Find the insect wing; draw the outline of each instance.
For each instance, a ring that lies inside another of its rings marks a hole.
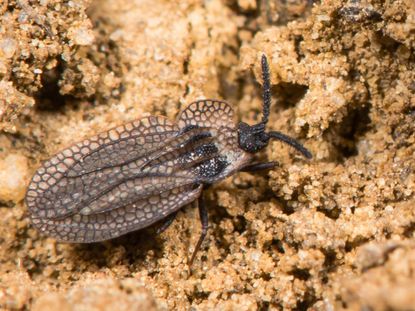
[[[30,183],[26,197],[26,201],[30,212],[40,217],[49,219],[63,217],[75,212],[82,206],[117,186],[124,181],[136,175],[152,150],[161,148],[159,147],[167,142],[161,140],[167,137],[171,137],[178,134],[177,128],[166,119],[162,117],[150,117],[129,123],[98,135],[75,145],[62,151],[47,161],[37,170]],[[129,153],[125,153],[124,148],[126,148]]]
[[[26,197],[26,201],[34,224],[47,234],[65,241],[88,242],[110,238],[147,226],[195,199],[200,193],[190,171],[171,168],[178,165],[171,160],[178,146],[185,144],[199,129],[179,135],[179,129],[162,117],[151,117],[127,124],[86,140],[60,152],[38,169],[29,186]],[[145,166],[153,161],[158,164]],[[128,154],[123,151],[129,145]],[[170,161],[155,161],[164,158]],[[134,148],[130,147],[135,143]]]
[[[225,102],[214,100],[200,100],[192,103],[183,110],[178,117],[177,122],[178,126],[183,129],[189,126],[197,126],[202,127],[219,129],[222,127],[234,127],[234,113],[232,108]]]
[[[101,241],[117,237],[130,232],[144,228],[163,218],[199,197],[203,186],[182,186],[163,192],[158,195],[145,198],[137,201],[137,202],[103,212],[88,215],[74,214],[65,218],[56,220],[41,218],[34,216],[32,218],[33,223],[43,232],[50,236],[55,237],[58,241],[85,243]]]
[[[67,168],[65,172],[66,176],[73,177],[131,162],[136,160],[141,157],[145,159],[145,155],[151,154],[151,152],[160,149],[166,142],[170,138],[178,135],[178,128],[164,117],[155,117],[151,116],[120,126],[79,143],[63,151],[50,160],[51,163],[56,162],[57,169],[63,163]],[[66,161],[59,161],[63,156]]]

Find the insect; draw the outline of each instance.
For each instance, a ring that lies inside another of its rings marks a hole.
[[[266,147],[271,139],[277,139],[293,147],[306,157],[311,159],[311,153],[297,141],[279,132],[265,130],[269,115],[271,98],[269,69],[267,58],[263,54],[262,59],[263,93],[263,113],[261,122],[251,126],[243,122],[235,125],[233,109],[225,102],[216,100],[200,100],[192,103],[179,114],[175,124],[162,116],[152,116],[127,123],[77,143],[53,156],[36,171],[31,181],[25,198],[33,225],[44,234],[65,242],[86,243],[108,240],[149,226],[159,221],[164,221],[159,230],[164,230],[171,224],[178,210],[197,199],[202,231],[189,262],[190,267],[207,233],[208,225],[208,212],[203,202],[202,189],[239,171],[254,171],[273,168],[276,162],[254,163],[254,154]]]
[[[354,0],[348,0],[345,5],[338,10],[338,14],[342,17],[348,22],[356,23],[361,22],[380,21],[382,20],[382,16],[371,4],[366,1]]]

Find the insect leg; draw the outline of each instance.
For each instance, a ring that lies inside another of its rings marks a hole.
[[[156,229],[156,234],[160,234],[166,230],[173,222],[175,219],[177,215],[177,212],[173,213],[166,217],[168,218]]]
[[[203,195],[199,197],[198,204],[199,214],[202,226],[202,229],[201,234],[197,243],[194,250],[190,260],[188,264],[190,270],[196,255],[200,248],[203,241],[207,234],[208,226],[208,212],[203,199]]]
[[[241,169],[241,171],[246,172],[253,172],[263,170],[271,169],[277,166],[278,166],[278,162],[274,161],[270,162],[260,163],[254,163],[246,166]]]

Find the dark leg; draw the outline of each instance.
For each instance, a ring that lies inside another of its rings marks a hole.
[[[156,233],[157,234],[159,234],[165,231],[172,223],[176,217],[177,216],[177,212],[176,212],[167,216],[166,220],[157,228]]]
[[[254,163],[249,165],[242,168],[241,171],[246,172],[253,172],[263,170],[271,169],[278,165],[278,162],[272,161],[273,162],[258,163]]]
[[[190,270],[196,255],[200,248],[203,241],[207,234],[208,226],[208,212],[204,203],[203,196],[202,194],[199,198],[198,202],[198,206],[200,218],[202,226],[202,229],[201,234],[197,243],[194,250],[190,260],[188,264]]]

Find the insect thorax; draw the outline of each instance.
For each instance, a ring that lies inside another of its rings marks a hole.
[[[194,170],[201,182],[208,184],[224,179],[239,170],[251,161],[252,156],[238,147],[238,141],[237,132],[231,128],[223,127],[219,129],[209,129],[209,133],[213,139],[202,146],[199,150],[208,158],[194,167]]]

